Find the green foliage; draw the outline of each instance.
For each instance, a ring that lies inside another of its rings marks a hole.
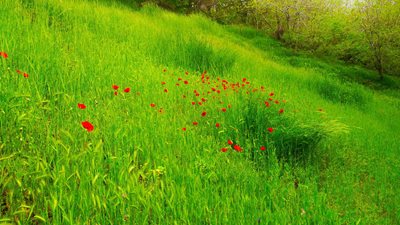
[[[346,104],[354,105],[362,108],[366,106],[369,102],[371,98],[371,94],[365,90],[362,86],[355,84],[347,83],[343,84],[343,83],[337,80],[331,79],[319,79],[311,81],[311,86],[316,89],[320,96],[327,100],[335,103]]]
[[[263,38],[262,33],[246,28],[224,27],[197,15],[184,17],[147,5],[141,10],[132,10],[130,1],[65,0],[61,1],[42,0],[26,1],[3,0],[0,4],[0,137],[0,223],[15,224],[272,224],[396,224],[398,220],[400,162],[398,157],[399,105],[398,90],[393,86],[372,90],[347,83],[349,79],[337,80],[324,77],[371,77],[376,74],[330,62],[325,62],[292,52],[270,38]],[[227,143],[228,137],[244,148],[242,152],[234,151]],[[93,124],[95,130],[88,132],[81,124],[87,120]],[[223,91],[222,79],[235,86]],[[265,103],[269,97],[279,101],[266,108]],[[297,157],[305,158],[307,163],[297,164]],[[205,83],[201,78],[202,70],[207,70]],[[79,109],[77,103],[84,103],[88,108]],[[323,89],[339,93],[339,97],[327,92]],[[365,101],[359,108],[357,98]],[[222,147],[230,147],[229,151],[221,152]],[[260,151],[260,144],[267,147],[265,151]],[[271,134],[268,130],[269,126],[276,128]],[[120,86],[117,91],[112,88],[113,84]],[[122,90],[131,87],[130,93]]]

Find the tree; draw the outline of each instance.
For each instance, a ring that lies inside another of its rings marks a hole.
[[[360,19],[360,27],[364,35],[364,39],[367,43],[369,47],[370,61],[379,74],[380,78],[383,79],[383,75],[389,65],[393,64],[394,57],[393,52],[399,53],[400,51],[398,47],[400,21],[399,10],[399,2],[392,0],[365,0],[361,2],[358,2],[358,15]],[[393,55],[393,58],[388,56]],[[397,47],[393,49],[392,47]]]

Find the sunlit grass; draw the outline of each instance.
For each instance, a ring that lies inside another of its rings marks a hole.
[[[380,91],[332,77],[332,68],[317,60],[301,58],[290,63],[292,53],[256,31],[239,28],[225,28],[198,15],[183,17],[150,6],[136,12],[126,5],[73,1],[54,2],[45,0],[27,1],[6,0],[0,3],[0,52],[8,52],[8,58],[0,57],[0,222],[22,224],[86,224],[90,223],[119,224],[289,224],[337,224],[346,223],[377,224],[395,224],[399,219],[399,195],[397,188],[400,178],[399,145],[399,100],[394,89]],[[93,124],[93,131],[88,132],[82,125],[85,120]],[[79,109],[78,102],[86,105],[86,109]],[[234,149],[235,144],[241,147],[241,152]]]

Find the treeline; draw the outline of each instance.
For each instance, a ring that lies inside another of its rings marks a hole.
[[[400,0],[131,0],[138,4],[153,3],[167,9],[183,13],[189,13],[200,11],[217,21],[224,24],[246,24],[264,31],[294,49],[304,50],[316,55],[330,56],[349,63],[358,64],[377,71],[382,79],[385,73],[400,76]]]

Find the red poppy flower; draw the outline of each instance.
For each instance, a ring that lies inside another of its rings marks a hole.
[[[279,112],[279,114],[282,114],[284,111],[284,109],[280,109]]]
[[[198,102],[198,105],[202,105],[202,102]]]
[[[176,86],[180,86],[180,84],[178,83],[176,83]]]
[[[178,80],[179,81],[181,81],[183,79],[179,77]]]
[[[274,129],[270,127],[269,129],[268,127],[268,130],[271,134],[274,130]]]
[[[268,95],[272,97],[273,95],[274,97],[274,93],[272,92]]]
[[[202,118],[203,117],[205,117],[207,113],[204,111],[201,113]]]
[[[182,130],[185,131],[187,130],[186,127],[183,127]]]
[[[78,103],[78,108],[83,109],[87,108],[86,107],[84,104]]]
[[[116,90],[114,93],[115,96],[119,94],[118,93]]]
[[[201,99],[202,102],[206,102],[207,100],[204,98]]]
[[[222,108],[221,110],[222,112],[226,112],[226,108]]]
[[[118,86],[114,84],[113,86],[112,84],[112,88],[115,90],[118,90],[119,86]]]
[[[228,148],[221,148],[221,152],[227,152],[228,150]]]
[[[90,122],[86,121],[84,121],[83,123],[82,121],[82,126],[89,132],[93,131],[94,127]]]
[[[242,82],[246,82],[246,80],[248,79],[244,78],[243,77]]]
[[[234,149],[239,152],[243,151],[242,150],[242,148],[238,145],[234,145]]]
[[[274,99],[272,98],[267,99],[270,101],[271,101]]]
[[[168,93],[168,89],[164,89],[164,92],[167,93]]]
[[[22,75],[26,78],[28,78],[30,76],[26,73],[25,73]]]
[[[153,103],[150,104],[151,107],[155,107],[157,105]]]
[[[270,107],[270,103],[267,101],[265,101],[265,105],[266,107]]]
[[[15,71],[19,74],[22,74],[22,71],[21,70],[17,70]]]
[[[273,101],[276,103],[274,104],[279,104],[279,101],[277,100]]]
[[[195,126],[199,125],[198,124],[198,122],[194,121],[193,124]]]
[[[188,85],[186,84],[190,83],[186,80],[184,82],[184,84]]]
[[[228,144],[231,145],[233,145],[233,141],[232,140],[228,140]]]
[[[193,105],[194,105],[197,103],[195,102],[190,103]]]
[[[197,96],[197,97],[201,95],[198,93],[196,93],[195,96]]]
[[[260,149],[261,151],[265,151],[266,149],[266,147],[265,146],[261,146]]]
[[[220,123],[216,123],[216,128],[219,128],[220,127]]]
[[[130,92],[130,88],[128,87],[129,88],[125,88],[124,91],[125,93],[129,93]]]
[[[6,59],[7,57],[8,59],[8,54],[5,52],[0,52],[0,56]]]
[[[163,81],[163,82],[160,83],[163,85],[165,85],[167,83]]]

